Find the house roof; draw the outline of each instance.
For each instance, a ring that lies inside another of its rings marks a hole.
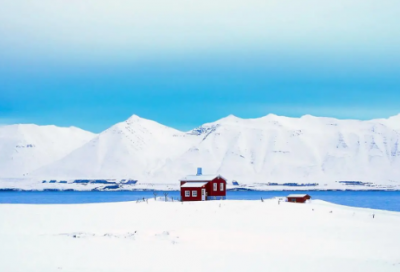
[[[197,188],[202,187],[208,183],[209,182],[187,182],[180,187],[182,188]]]
[[[289,197],[298,198],[302,198],[308,196],[308,194],[291,194],[287,196]]]
[[[219,175],[188,175],[181,179],[180,181],[211,181],[219,177],[225,180],[227,180],[226,179]]]

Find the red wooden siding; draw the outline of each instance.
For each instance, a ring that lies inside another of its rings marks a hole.
[[[308,200],[312,198],[308,195],[307,195],[303,197],[288,197],[287,200],[288,198],[288,202],[300,203],[304,203]]]
[[[211,197],[214,196],[226,196],[226,181],[223,179],[218,177],[218,178],[215,179],[207,183],[209,184],[206,185],[207,191],[207,196]],[[214,184],[217,184],[217,189],[215,192],[214,189]],[[221,190],[221,184],[223,184],[223,189],[221,192],[220,188]]]
[[[206,189],[206,193],[205,200],[213,200],[213,197],[216,197],[218,199],[225,199],[226,195],[226,184],[227,186],[226,180],[220,177],[218,177],[210,181],[197,181],[199,182],[208,182],[206,184],[205,184],[201,187],[181,187],[181,200],[184,201],[201,201],[202,199],[201,193],[201,189],[204,188]],[[190,191],[190,196],[185,196],[185,191]],[[192,196],[193,191],[197,191],[197,196],[195,197]],[[180,182],[181,186],[188,182],[188,181],[184,181],[184,180]],[[216,186],[216,190],[214,190],[214,186]]]
[[[202,199],[201,193],[201,189],[203,189],[206,187],[204,186],[202,187],[197,187],[193,188],[187,187],[189,188],[181,188],[181,197],[182,201],[201,201]],[[190,192],[190,196],[185,196],[185,192],[188,191]],[[197,196],[195,197],[193,197],[193,191],[195,191],[197,192]]]

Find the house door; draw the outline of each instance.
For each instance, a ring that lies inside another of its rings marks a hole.
[[[206,200],[206,189],[201,189],[201,200],[204,201]]]

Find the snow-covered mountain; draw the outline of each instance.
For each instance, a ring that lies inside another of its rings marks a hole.
[[[291,118],[273,115],[269,115],[258,119],[243,119],[233,116],[229,116],[218,121],[201,126],[189,132],[181,132],[149,120],[135,116],[106,130],[87,143],[64,158],[31,173],[31,176],[54,178],[115,178],[126,177],[135,178],[147,183],[157,182],[164,183],[173,183],[182,176],[194,172],[197,167],[202,166],[205,172],[221,174],[229,179],[234,179],[243,183],[290,182],[313,182],[329,184],[338,180],[362,181],[386,184],[400,183],[400,140],[399,121],[400,115],[387,119],[364,121],[314,117],[307,115],[300,118]]]
[[[119,178],[130,177],[141,180],[150,178],[157,169],[163,166],[170,161],[175,159],[196,143],[197,137],[162,125],[153,121],[147,120],[134,115],[126,121],[117,124],[106,130],[98,135],[82,147],[74,151],[64,158],[33,173],[34,176],[57,178]]]
[[[0,177],[4,178],[17,177],[22,177],[27,173],[60,159],[68,154],[72,151],[86,143],[96,135],[92,133],[74,127],[64,128],[53,126],[19,125],[0,126]]]
[[[379,122],[386,125],[387,126],[396,130],[399,130],[400,132],[400,114],[398,114],[398,115],[390,117],[387,119],[378,119],[373,121]]]
[[[47,156],[24,156],[29,144],[38,146],[39,142],[29,141],[31,131],[27,132],[23,144],[15,134],[8,133],[13,150],[19,157],[1,156],[1,169],[15,170],[6,174],[20,175],[30,170],[28,177],[33,178],[57,179],[96,178],[106,179],[119,178],[132,178],[144,183],[176,183],[180,177],[194,172],[197,167],[203,167],[205,173],[218,173],[229,179],[234,179],[242,183],[278,183],[293,182],[316,183],[332,185],[336,180],[373,182],[377,184],[400,184],[400,115],[389,118],[364,121],[316,117],[308,115],[298,118],[290,118],[271,114],[258,119],[242,119],[232,115],[212,123],[205,124],[188,132],[182,132],[134,115],[126,121],[117,124],[95,136],[85,132],[80,141],[69,142],[75,137],[67,136],[63,137],[47,131],[43,137],[39,136],[42,146],[39,153]],[[18,146],[24,146],[21,152]],[[6,128],[11,130],[13,126]]]
[[[235,179],[246,183],[285,182],[322,182],[331,183],[338,180],[347,181],[362,181],[380,183],[389,183],[393,180],[400,183],[400,132],[379,121],[338,120],[331,118],[319,118],[311,116],[304,116],[300,118],[291,118],[269,115],[258,119],[241,119],[234,116],[229,116],[216,122],[204,125],[193,132],[203,138],[197,145],[178,158],[170,162],[158,172],[159,176],[165,176],[169,169],[176,169],[183,168],[186,172],[199,165],[211,172],[217,172],[230,179]],[[396,121],[390,124],[397,125]]]

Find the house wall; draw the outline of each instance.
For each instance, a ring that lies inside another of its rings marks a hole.
[[[288,198],[288,202],[303,203],[305,203],[308,198],[304,197],[305,198],[298,198],[290,197],[292,198]]]
[[[206,186],[207,195],[208,197],[219,196],[226,196],[226,182],[224,179],[220,178],[217,178],[207,183]],[[223,191],[220,190],[221,183],[225,185],[224,186]],[[214,191],[214,184],[217,184],[217,191]]]
[[[197,188],[181,188],[181,200],[184,201],[201,201],[201,188],[195,187]],[[190,192],[190,197],[186,197],[185,195],[185,191],[186,191],[189,190]],[[197,197],[192,197],[192,191],[197,191]],[[205,188],[204,185],[203,188]]]

